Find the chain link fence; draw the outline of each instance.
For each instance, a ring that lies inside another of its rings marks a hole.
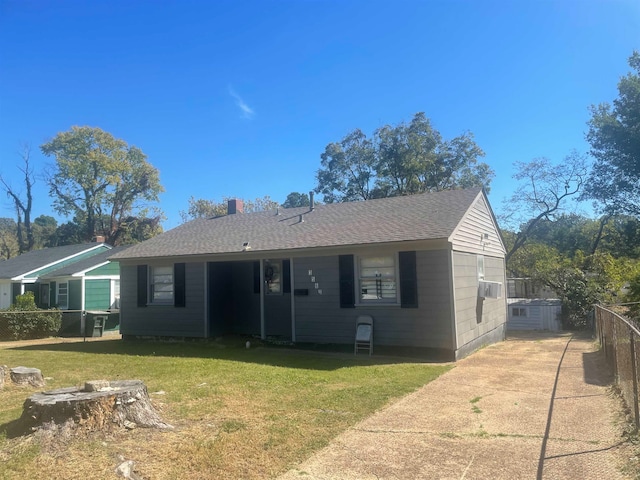
[[[639,395],[638,386],[639,382],[638,371],[640,340],[640,331],[633,321],[610,309],[615,307],[606,307],[595,305],[596,332],[601,348],[614,371],[615,381],[621,392],[625,402],[629,409],[633,413],[636,431],[640,428]]]

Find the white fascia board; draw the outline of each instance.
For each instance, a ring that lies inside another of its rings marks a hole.
[[[57,264],[76,257],[85,253],[89,252],[98,248],[107,247],[105,248],[111,249],[112,247],[106,244],[99,244],[92,247],[81,251],[77,253],[61,259],[59,259],[46,265],[41,266],[28,272],[24,273],[19,276],[13,278],[12,280],[21,280],[25,277],[33,273],[43,269],[51,267]]]
[[[94,265],[86,269],[72,274],[73,277],[81,277],[85,275],[88,272],[97,268],[101,267],[110,263],[109,259],[99,264]]]

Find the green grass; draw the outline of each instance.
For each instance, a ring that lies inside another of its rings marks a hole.
[[[0,363],[11,367],[21,365],[39,368],[48,380],[47,389],[83,384],[87,380],[139,379],[144,381],[164,420],[176,427],[175,431],[164,432],[141,429],[67,440],[63,446],[43,445],[30,438],[6,438],[7,425],[19,418],[24,400],[36,390],[7,385],[3,391],[0,406],[0,478],[103,478],[112,474],[120,456],[136,461],[136,472],[145,478],[163,479],[184,478],[272,478],[292,467],[326,444],[338,434],[392,401],[429,382],[447,370],[449,366],[371,357],[314,353],[271,348],[244,349],[244,340],[236,339],[223,345],[212,343],[149,343],[114,340],[68,343],[53,343],[20,347],[0,346]]]

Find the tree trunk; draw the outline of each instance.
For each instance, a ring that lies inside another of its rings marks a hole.
[[[45,381],[40,370],[36,368],[32,368],[19,366],[20,367],[10,368],[10,375],[11,379],[15,384],[22,385],[30,385],[34,387],[41,387],[45,385]]]
[[[20,430],[24,433],[43,431],[55,434],[75,430],[86,431],[107,430],[120,427],[131,428],[139,427],[169,429],[174,427],[164,423],[151,403],[146,387],[141,380],[123,380],[114,382],[100,381],[87,382],[84,388],[70,387],[34,394],[25,401],[20,421]]]

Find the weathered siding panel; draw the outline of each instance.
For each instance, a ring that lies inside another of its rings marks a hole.
[[[303,342],[352,344],[354,340],[356,316],[365,314],[374,317],[374,345],[439,348],[451,350],[453,346],[448,264],[447,251],[416,251],[418,300],[418,308],[402,308],[398,306],[357,306],[353,308],[340,308],[340,298],[338,256],[303,258],[296,258],[294,262],[295,289],[308,289],[308,296],[295,296],[296,330],[296,341]]]
[[[85,310],[106,310],[110,308],[110,285],[111,281],[107,279],[97,279],[93,280],[85,280]]]
[[[481,195],[469,211],[458,227],[452,239],[453,250],[458,251],[490,255],[499,257],[504,256],[505,251],[497,226],[494,221],[488,205],[483,196]],[[483,239],[482,235],[486,233],[490,235],[488,239]]]
[[[506,307],[504,286],[505,278],[504,259],[484,256],[485,280],[499,282],[503,284],[502,298],[495,299],[478,297],[478,288],[477,255],[467,253],[453,252],[454,284],[456,304],[455,310],[456,318],[456,335],[457,349],[462,351],[463,355],[485,343],[491,343],[488,339],[483,341],[482,336],[503,335],[506,321]]]
[[[124,335],[194,337],[205,337],[205,283],[204,279],[205,271],[205,263],[186,263],[185,268],[186,298],[186,306],[179,308],[169,305],[150,305],[143,307],[137,307],[137,265],[121,265],[121,292],[120,331]]]

